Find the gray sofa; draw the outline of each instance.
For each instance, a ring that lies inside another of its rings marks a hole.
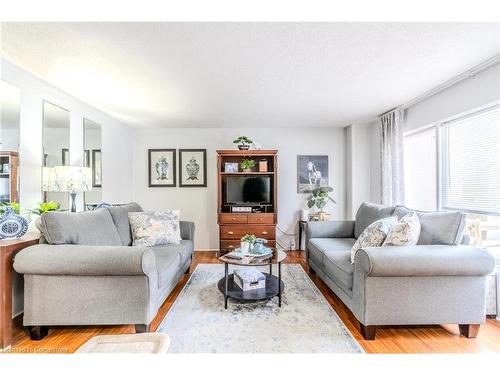
[[[350,250],[357,238],[369,224],[381,218],[394,215],[401,217],[410,210],[404,206],[388,207],[364,202],[358,210],[355,221],[309,222],[307,230],[306,251],[309,268],[322,279],[352,312],[360,324],[360,330],[365,339],[374,339],[377,325],[406,325],[459,323],[460,333],[467,337],[475,337],[485,317],[485,277],[494,269],[494,259],[489,253],[481,249],[461,245],[464,236],[465,214],[458,212],[417,212],[421,223],[421,232],[417,246],[363,248],[356,253],[353,265],[350,259]]]
[[[48,333],[48,326],[73,325],[111,325],[134,324],[137,332],[149,331],[149,326],[161,306],[184,273],[189,273],[194,247],[194,223],[180,221],[181,241],[178,245],[168,245],[153,247],[131,247],[132,241],[127,212],[143,211],[137,203],[124,205],[78,213],[49,212],[42,215],[40,227],[43,236],[40,244],[26,248],[16,255],[14,265],[16,271],[24,275],[24,326],[28,327],[32,339],[40,339]]]

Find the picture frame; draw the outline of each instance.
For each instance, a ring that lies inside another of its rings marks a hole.
[[[297,193],[310,193],[317,187],[329,185],[329,164],[328,155],[297,155]]]
[[[207,187],[207,149],[179,149],[179,187]]]
[[[225,162],[224,167],[224,172],[229,173],[238,173],[239,171],[239,164],[237,163],[229,162]]]
[[[102,187],[102,154],[100,149],[94,149],[96,150],[92,150],[92,186],[96,188],[98,188]]]
[[[176,187],[176,149],[148,149],[148,187]]]
[[[84,167],[90,167],[91,165],[90,150],[84,150]]]
[[[70,158],[69,149],[67,148],[63,148],[61,154],[61,165],[65,166],[69,166],[70,164]]]

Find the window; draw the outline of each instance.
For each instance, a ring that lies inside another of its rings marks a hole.
[[[442,149],[441,208],[446,209],[459,209],[467,212],[500,215],[500,105],[486,110],[442,124]]]
[[[408,135],[404,137],[404,173],[405,195],[406,206],[421,210],[437,210],[437,166],[436,127],[431,127],[433,128]]]
[[[405,202],[410,207],[423,210],[460,210],[470,213],[500,216],[500,104],[488,108],[438,124],[420,131],[405,135],[404,141]]]

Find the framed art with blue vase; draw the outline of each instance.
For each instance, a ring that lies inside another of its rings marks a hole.
[[[179,149],[179,187],[207,187],[207,174],[206,149]]]
[[[176,149],[148,149],[148,169],[149,187],[176,187]]]
[[[16,214],[11,206],[6,206],[4,214],[0,218],[0,239],[8,239],[19,238],[27,233],[28,227],[28,223],[26,219],[20,215]]]

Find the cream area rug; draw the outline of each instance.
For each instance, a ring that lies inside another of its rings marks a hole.
[[[278,307],[277,297],[266,301],[242,303],[229,299],[228,310],[224,309],[223,296],[217,288],[217,283],[224,274],[224,266],[220,264],[199,264],[157,330],[170,336],[169,353],[363,353],[363,350],[344,325],[333,309],[299,264],[282,264],[282,277],[285,287],[282,297],[282,308]]]

